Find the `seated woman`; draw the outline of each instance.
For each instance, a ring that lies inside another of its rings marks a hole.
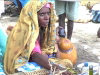
[[[6,74],[11,74],[15,73],[18,68],[24,65],[28,62],[35,62],[45,68],[50,70],[51,67],[48,61],[48,56],[53,53],[57,52],[56,42],[56,34],[55,25],[56,19],[55,21],[55,16],[52,4],[50,3],[42,2],[38,0],[34,0],[27,3],[22,10],[18,21],[16,25],[12,30],[8,38],[7,47],[4,59],[4,67]]]

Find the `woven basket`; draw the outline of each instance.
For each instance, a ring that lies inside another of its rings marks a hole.
[[[42,70],[36,70],[33,72],[24,72],[24,75],[49,75],[49,72],[49,71],[45,69],[40,69]],[[62,72],[65,72],[67,70],[58,70],[60,71],[55,71],[55,73],[50,73],[52,75],[62,75]]]
[[[48,75],[49,71],[48,73],[48,70],[44,69],[39,69],[41,70],[36,70],[32,72],[24,72],[25,75]]]
[[[65,72],[67,70],[63,70],[55,71],[55,73],[52,73],[45,69],[39,69],[41,70],[36,70],[32,72],[18,72],[20,73],[8,74],[11,75],[49,75],[50,72],[51,74],[52,75],[62,75],[62,72]]]

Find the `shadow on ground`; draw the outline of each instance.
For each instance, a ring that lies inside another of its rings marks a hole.
[[[75,44],[77,48],[78,57],[77,64],[79,64],[85,62],[99,62],[99,60],[96,55],[95,55],[92,53],[85,50],[84,49],[81,45],[77,44]]]

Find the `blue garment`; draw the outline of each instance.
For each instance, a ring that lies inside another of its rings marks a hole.
[[[6,47],[7,36],[5,32],[0,28],[0,54],[1,52],[3,56],[4,55]]]
[[[21,3],[23,8],[25,5],[25,3],[26,5],[29,0],[19,0]],[[15,5],[18,6],[17,2],[18,1],[14,0]]]
[[[48,2],[54,2],[54,0],[48,0]]]
[[[100,23],[100,10],[91,10],[92,16],[93,14],[92,22],[96,23]]]
[[[23,8],[25,5],[26,3],[27,5],[27,2],[31,1],[29,0],[19,0],[21,3]],[[9,1],[14,1],[15,5],[18,6],[17,2],[15,1],[17,0],[11,0]],[[54,4],[54,0],[48,0],[48,2],[53,2]],[[42,1],[44,0],[39,0]]]
[[[35,62],[27,62],[26,64],[18,68],[17,70],[23,72],[31,72],[35,70],[40,70],[38,69],[44,68]]]
[[[0,29],[0,75],[6,75],[4,74],[3,65],[3,60],[6,47],[7,37],[7,36],[1,28]]]
[[[19,0],[21,3],[23,8],[25,5],[26,4],[28,4],[26,3],[30,1],[28,0]]]

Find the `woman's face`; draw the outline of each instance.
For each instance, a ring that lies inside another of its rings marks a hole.
[[[40,26],[45,27],[49,24],[50,14],[50,9],[46,7],[43,7],[38,13],[38,21]]]

